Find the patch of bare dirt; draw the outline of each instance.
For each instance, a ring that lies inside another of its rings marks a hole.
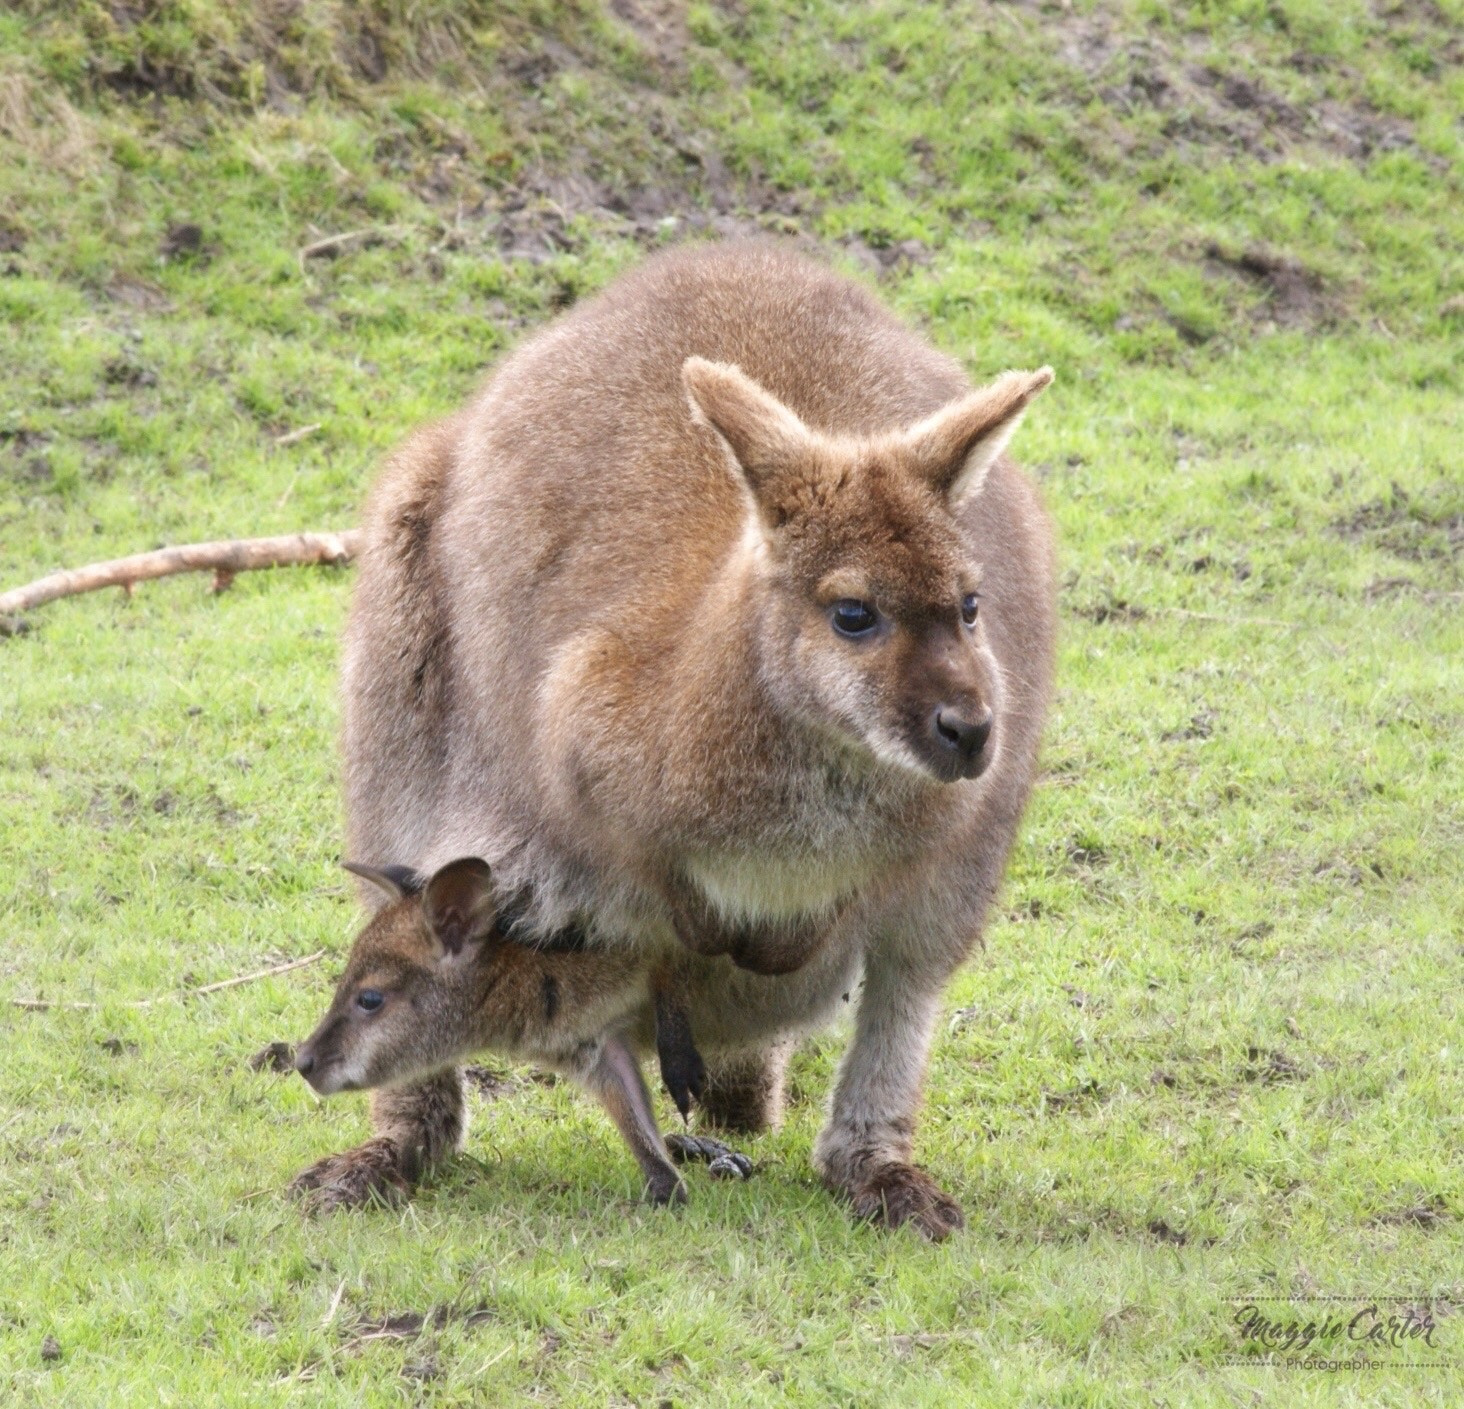
[[[1307,1079],[1309,1074],[1302,1064],[1282,1050],[1268,1050],[1253,1046],[1247,1049],[1247,1065],[1241,1074],[1246,1081],[1273,1084]]]
[[[1435,1196],[1428,1200],[1381,1213],[1371,1218],[1368,1222],[1380,1226],[1410,1226],[1425,1229],[1434,1229],[1443,1225],[1452,1217],[1447,1204],[1441,1196]]]
[[[1212,242],[1205,250],[1206,267],[1213,273],[1224,273],[1240,277],[1265,296],[1263,306],[1266,315],[1280,327],[1312,327],[1334,321],[1341,312],[1342,301],[1328,288],[1319,274],[1286,255],[1258,247],[1232,252]]]
[[[1074,608],[1075,614],[1097,624],[1112,622],[1135,622],[1147,619],[1150,614],[1147,607],[1110,595],[1090,605]]]
[[[289,1073],[294,1069],[295,1050],[292,1044],[282,1041],[275,1041],[254,1053],[248,1060],[248,1067],[255,1072]]]
[[[1057,27],[1059,57],[1095,84],[1099,96],[1120,115],[1134,115],[1147,110],[1162,114],[1161,135],[1170,142],[1222,149],[1267,161],[1278,160],[1298,146],[1316,146],[1358,162],[1391,150],[1418,150],[1408,121],[1376,110],[1360,98],[1346,103],[1318,92],[1312,101],[1295,102],[1254,75],[1222,69],[1200,47],[1203,41],[1174,40],[1152,33],[1133,38],[1118,33],[1105,14],[1055,15],[1043,11],[1042,24]],[[1298,53],[1290,65],[1297,73],[1336,76],[1335,64]]]
[[[104,292],[116,303],[142,312],[167,312],[172,310],[173,305],[163,290],[156,285],[139,277],[124,273],[114,273],[107,282]]]
[[[1454,563],[1464,556],[1464,509],[1456,508],[1457,491],[1444,483],[1411,495],[1394,481],[1387,497],[1367,501],[1330,523],[1331,531],[1348,542],[1369,542],[1400,558],[1415,562]],[[1406,579],[1388,579],[1386,583],[1370,593],[1377,596],[1390,589],[1417,585]]]
[[[1160,737],[1162,742],[1172,742],[1202,740],[1208,740],[1213,736],[1216,716],[1212,711],[1202,710],[1191,717],[1188,724],[1162,733]]]
[[[720,156],[697,138],[674,133],[659,162],[663,170],[644,173],[645,179],[622,184],[591,174],[595,164],[586,152],[562,166],[534,166],[503,187],[486,193],[480,203],[461,217],[464,224],[479,225],[504,257],[537,263],[562,253],[580,252],[595,240],[612,233],[648,246],[688,237],[734,238],[755,235],[791,235],[811,244],[804,231],[808,207],[797,193],[773,190],[757,182],[734,177]]]
[[[1070,1089],[1055,1092],[1044,1089],[1041,1096],[1043,1109],[1054,1114],[1087,1109],[1101,1100],[1103,1094],[1101,1086],[1095,1080],[1089,1079]]]
[[[470,1329],[496,1319],[496,1313],[486,1305],[467,1307],[440,1305],[425,1312],[405,1311],[360,1318],[346,1328],[344,1349],[358,1350],[375,1341],[411,1340],[432,1329],[441,1329],[454,1325]]]
[[[474,1090],[485,1100],[495,1100],[511,1094],[521,1086],[522,1082],[511,1074],[494,1070],[480,1065],[472,1065],[464,1068],[464,1076],[470,1087]]]
[[[647,55],[657,66],[668,69],[678,69],[684,64],[689,38],[686,0],[610,0],[609,9],[634,32]]]
[[[1148,1233],[1158,1241],[1171,1244],[1175,1246],[1185,1246],[1189,1240],[1188,1234],[1181,1230],[1177,1230],[1162,1219],[1157,1219],[1150,1222],[1147,1226]]]

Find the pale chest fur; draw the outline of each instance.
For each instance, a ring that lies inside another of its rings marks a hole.
[[[710,851],[686,856],[682,869],[719,916],[733,922],[782,921],[830,915],[856,895],[868,876],[857,857],[793,856],[726,851]]]

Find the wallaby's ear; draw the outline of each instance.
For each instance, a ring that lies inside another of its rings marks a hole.
[[[372,883],[392,900],[399,900],[421,891],[423,884],[422,878],[409,867],[394,865],[375,867],[343,860],[342,865],[347,871]]]
[[[427,883],[423,895],[424,911],[433,934],[447,955],[456,955],[468,944],[485,938],[493,929],[496,916],[496,906],[489,865],[481,859],[470,857],[449,862],[435,873]]]
[[[690,356],[682,365],[682,378],[695,418],[711,426],[724,441],[754,494],[758,498],[770,478],[797,456],[810,440],[812,433],[794,412],[733,365]]]
[[[1050,366],[1032,372],[1008,371],[991,384],[938,411],[909,430],[905,438],[931,481],[954,508],[980,489],[991,466],[1008,444],[1029,404],[1055,377]]]

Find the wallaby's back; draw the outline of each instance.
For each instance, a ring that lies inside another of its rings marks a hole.
[[[455,418],[421,427],[388,458],[371,493],[364,517],[364,542],[345,643],[342,680],[348,855],[411,863],[431,845],[447,749],[447,717],[453,688],[452,635],[434,543],[445,484],[456,452]]]

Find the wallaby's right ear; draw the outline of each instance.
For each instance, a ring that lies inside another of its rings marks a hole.
[[[394,902],[421,891],[423,884],[422,878],[411,868],[397,865],[375,867],[343,860],[342,867],[355,875],[372,883]]]
[[[447,955],[457,955],[468,944],[484,939],[493,930],[497,909],[488,863],[478,858],[468,857],[448,863],[437,871],[427,883],[423,895],[424,911],[433,934]]]
[[[695,418],[709,425],[722,438],[755,497],[761,501],[770,480],[806,449],[813,435],[796,414],[734,365],[690,357],[683,363],[682,378]]]

